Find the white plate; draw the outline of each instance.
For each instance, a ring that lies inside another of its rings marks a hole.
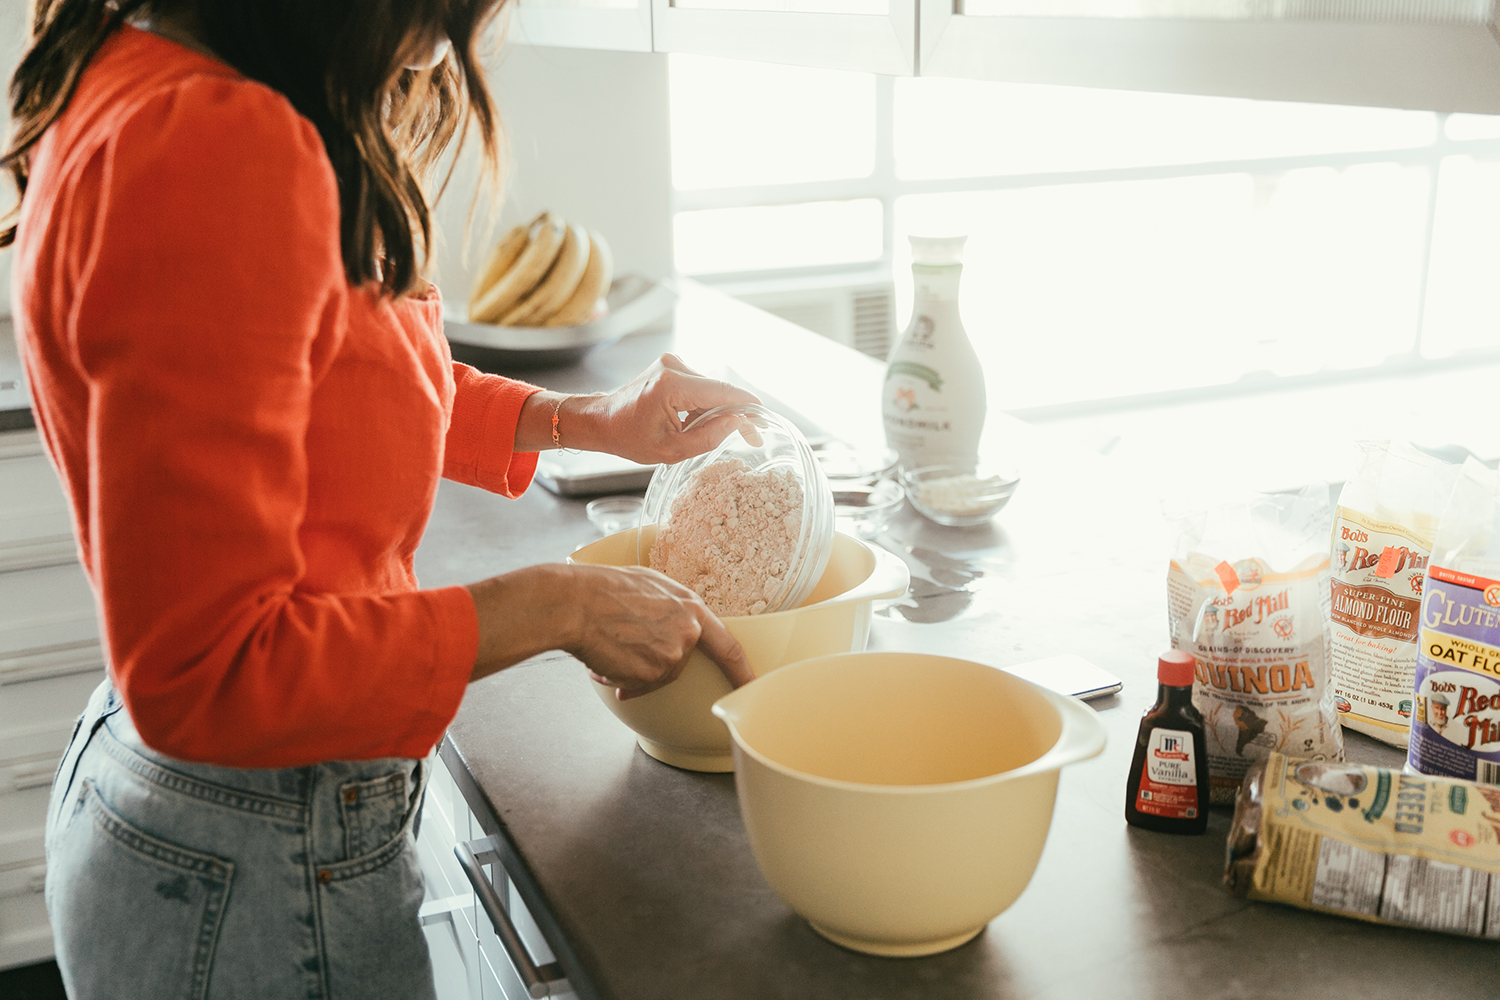
[[[591,348],[637,331],[666,315],[677,302],[677,291],[667,282],[655,282],[638,275],[626,275],[614,280],[606,297],[609,310],[605,315],[589,323],[570,327],[522,327],[468,322],[465,315],[455,312],[445,313],[445,333],[452,344],[483,349],[496,363],[528,365],[568,363],[580,357]]]

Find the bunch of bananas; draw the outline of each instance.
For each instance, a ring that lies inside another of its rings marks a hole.
[[[601,307],[599,300],[609,289],[613,264],[608,246],[601,235],[565,221],[545,211],[530,223],[514,227],[502,238],[483,268],[470,299],[469,321],[509,326],[546,327],[572,326],[590,321]]]

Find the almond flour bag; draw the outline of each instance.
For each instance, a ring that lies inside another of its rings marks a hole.
[[[1330,512],[1326,485],[1316,484],[1295,495],[1261,495],[1242,503],[1172,516],[1179,536],[1168,576],[1169,624],[1173,646],[1195,655],[1194,703],[1204,717],[1210,768],[1210,800],[1230,804],[1250,764],[1274,751],[1311,759],[1343,760],[1343,746],[1330,679],[1328,628],[1329,564],[1326,543]]]
[[[1458,467],[1433,458],[1402,442],[1361,442],[1359,468],[1340,493],[1332,534],[1331,653],[1337,707],[1344,726],[1405,749],[1409,740],[1419,616],[1428,561],[1437,519],[1451,492]]]
[[[1414,681],[1415,710],[1407,761],[1408,767],[1423,774],[1463,778],[1500,785],[1500,482],[1495,473],[1471,459],[1462,469],[1437,529],[1422,603]]]

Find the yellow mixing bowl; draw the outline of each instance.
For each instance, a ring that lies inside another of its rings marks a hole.
[[[910,653],[849,653],[795,663],[720,699],[712,708],[732,731],[739,805],[757,863],[773,890],[824,937],[856,951],[888,956],[918,956],[944,951],[968,941],[1015,901],[1031,878],[1048,834],[1060,767],[1099,754],[1105,745],[1105,728],[1089,707],[991,667],[952,658]]]
[[[755,673],[761,677],[785,664],[830,653],[863,650],[869,635],[873,600],[899,597],[905,593],[910,580],[908,566],[897,556],[847,535],[835,534],[830,559],[818,584],[801,608],[753,616],[724,617],[725,626],[739,640]],[[711,713],[715,701],[732,690],[716,664],[696,650],[678,679],[655,692],[625,701],[617,700],[613,688],[589,681],[610,711],[637,734],[639,745],[652,757],[675,766],[695,771],[726,772],[734,770],[728,731]],[[568,560],[574,563],[623,566],[637,564],[637,529],[626,530],[577,549]]]

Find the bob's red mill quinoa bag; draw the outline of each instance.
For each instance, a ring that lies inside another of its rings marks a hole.
[[[1196,661],[1194,702],[1204,719],[1210,769],[1210,802],[1230,804],[1250,764],[1275,751],[1313,759],[1343,760],[1343,745],[1330,678],[1328,635],[1329,565],[1327,542],[1329,518],[1328,487],[1318,483],[1295,495],[1258,495],[1247,501],[1203,511],[1167,515],[1177,525],[1177,548],[1168,573],[1169,625],[1173,647],[1192,653]]]
[[[1340,493],[1332,532],[1331,656],[1337,708],[1345,726],[1404,749],[1409,744],[1420,613],[1428,563],[1438,519],[1452,491],[1458,469],[1401,442],[1361,442],[1358,469]]]
[[[1372,921],[1500,940],[1500,788],[1367,766],[1300,760],[1274,754],[1252,766],[1240,791],[1227,844],[1225,884],[1233,894]],[[1445,993],[1434,986],[1434,998]]]

